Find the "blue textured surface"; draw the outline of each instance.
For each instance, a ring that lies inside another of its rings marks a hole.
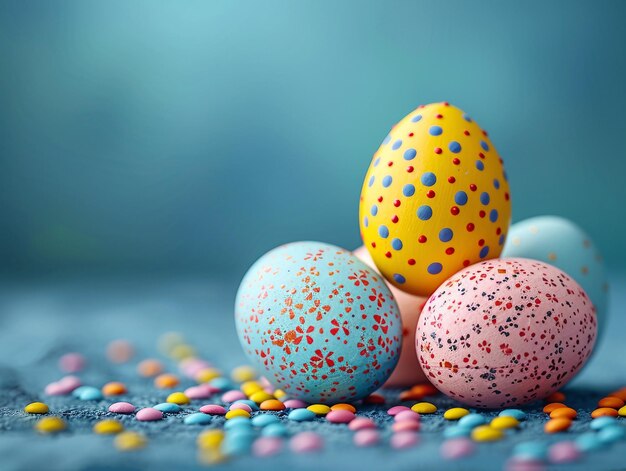
[[[80,351],[87,355],[90,365],[81,376],[86,384],[100,386],[110,380],[125,381],[130,394],[121,398],[142,407],[163,402],[167,393],[153,389],[151,381],[138,377],[135,371],[136,361],[120,367],[104,360],[104,346],[114,338],[130,339],[137,348],[136,360],[157,355],[155,341],[161,333],[172,330],[182,332],[204,357],[226,370],[245,362],[235,336],[232,311],[236,284],[197,279],[137,281],[128,279],[113,281],[38,283],[5,283],[0,286],[0,451],[2,470],[57,469],[61,470],[134,469],[169,470],[198,468],[195,437],[205,426],[184,424],[182,419],[206,401],[195,401],[181,413],[168,415],[164,421],[140,424],[131,417],[120,417],[127,428],[146,432],[150,441],[146,449],[131,453],[118,453],[113,447],[111,437],[95,435],[90,429],[96,420],[112,415],[105,411],[111,401],[81,401],[73,397],[46,398],[41,394],[45,384],[62,376],[56,365],[59,356],[68,351]],[[440,413],[423,417],[419,446],[406,451],[394,451],[385,444],[372,449],[358,449],[352,445],[352,433],[343,425],[328,424],[319,419],[303,423],[284,420],[289,431],[317,429],[324,435],[326,446],[322,453],[312,456],[285,453],[273,458],[239,457],[221,465],[225,468],[318,470],[329,467],[347,469],[501,469],[513,447],[518,443],[532,439],[550,442],[573,437],[589,430],[589,412],[601,395],[626,384],[626,357],[623,353],[623,333],[626,328],[626,319],[621,308],[626,302],[626,278],[613,276],[612,281],[611,314],[606,335],[589,365],[567,390],[567,403],[582,412],[569,433],[546,437],[541,431],[546,415],[536,413],[538,406],[525,408],[529,415],[520,431],[511,433],[505,441],[479,445],[476,455],[458,462],[442,461],[438,451],[445,425]],[[36,418],[20,412],[26,403],[42,399],[69,421],[69,431],[53,437],[37,435],[31,428]],[[611,447],[589,454],[571,469],[622,469],[626,443],[622,440]],[[390,418],[380,409],[369,406],[364,413],[386,422],[384,436],[389,435]],[[443,408],[453,404],[440,396],[432,400]],[[209,427],[222,423],[223,419],[217,417]]]

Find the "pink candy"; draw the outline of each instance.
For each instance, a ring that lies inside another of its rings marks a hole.
[[[234,402],[238,400],[247,399],[247,396],[242,392],[238,390],[231,390],[224,393],[221,398],[223,402]]]
[[[53,396],[58,395],[65,395],[69,394],[81,385],[80,379],[75,376],[66,376],[58,381],[48,384],[45,388],[45,394]]]
[[[389,415],[394,416],[401,412],[406,411],[410,411],[412,412],[410,408],[405,406],[392,406],[387,412]]]
[[[136,415],[135,418],[140,421],[152,421],[161,420],[163,417],[163,413],[156,409],[150,407],[139,410]]]
[[[305,408],[309,405],[305,402],[297,399],[288,399],[283,402],[286,408],[298,409],[299,408]]]
[[[373,429],[377,428],[377,427],[373,420],[369,418],[365,417],[357,417],[349,423],[348,428],[353,431],[357,431],[367,429]]]
[[[336,410],[332,410],[325,416],[326,420],[332,423],[349,423],[355,419],[355,414],[349,410],[341,409]]]
[[[394,419],[396,422],[409,421],[413,421],[418,422],[420,419],[420,415],[417,413],[411,410],[405,410],[399,412],[395,415]]]
[[[380,435],[378,431],[374,429],[368,428],[370,429],[363,429],[356,432],[353,438],[354,443],[356,446],[363,447],[372,446],[378,444],[380,441]]]
[[[252,412],[252,408],[247,404],[245,403],[237,402],[232,404],[229,408],[229,410],[243,410],[248,412]]]
[[[227,411],[226,410],[225,408],[219,405],[211,404],[206,404],[208,405],[203,405],[199,410],[203,413],[213,415],[225,415]]]
[[[86,362],[84,356],[79,353],[67,353],[59,358],[59,368],[63,371],[69,373],[75,373],[80,371],[84,369]]]
[[[202,385],[194,386],[190,387],[185,390],[185,394],[188,398],[193,399],[207,399],[213,394],[219,391],[218,389],[211,386],[207,384],[200,384]]]
[[[279,437],[273,437],[269,436],[267,437],[261,437],[256,440],[253,445],[252,450],[253,454],[258,457],[265,457],[274,455],[280,452],[282,448],[283,444],[283,439]]]
[[[418,435],[413,432],[406,431],[404,432],[394,433],[390,439],[390,444],[393,448],[398,449],[403,449],[411,447],[418,443]]]
[[[135,406],[130,403],[126,402],[117,402],[112,404],[108,407],[109,412],[121,414],[130,414],[134,412],[135,410]]]
[[[444,458],[453,460],[468,456],[474,453],[475,445],[470,439],[462,437],[463,438],[456,438],[447,440],[440,446],[440,453]]]
[[[420,424],[418,421],[408,420],[396,422],[392,425],[392,430],[395,432],[416,431],[420,431]]]
[[[580,451],[577,447],[575,443],[571,441],[564,441],[553,444],[550,448],[548,453],[549,459],[552,463],[567,463],[579,460],[582,455]]]
[[[304,453],[311,452],[319,450],[323,447],[323,442],[321,437],[317,433],[313,432],[302,432],[293,436],[290,442],[290,446],[292,451],[296,453]]]
[[[209,362],[196,358],[188,358],[181,361],[179,368],[184,375],[190,378],[194,379],[198,373],[204,369],[210,368],[212,366]]]
[[[543,462],[538,460],[529,460],[517,457],[515,457],[508,460],[506,464],[504,469],[507,471],[545,471],[545,466]]]

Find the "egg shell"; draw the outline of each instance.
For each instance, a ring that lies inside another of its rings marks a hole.
[[[392,374],[384,385],[387,388],[394,388],[410,386],[427,381],[426,375],[423,373],[415,352],[414,343],[416,329],[418,320],[423,306],[427,298],[412,295],[402,291],[387,282],[387,284],[397,303],[400,311],[403,328],[403,340],[401,353],[397,364]],[[352,253],[374,270],[378,271],[373,261],[366,248],[361,246]]]
[[[428,296],[446,279],[462,268],[479,261],[498,257],[503,247],[510,220],[511,207],[508,182],[502,161],[486,133],[460,109],[445,103],[436,103],[417,108],[394,126],[373,157],[362,187],[360,203],[360,226],[362,239],[380,272],[395,286],[413,295]]]
[[[510,227],[509,234],[502,253],[502,257],[519,257],[533,259],[548,263],[558,268],[566,273],[581,285],[595,306],[598,323],[598,336],[601,337],[606,321],[608,298],[608,282],[602,256],[587,233],[573,222],[564,218],[555,216],[538,216],[518,222]]]
[[[382,277],[345,249],[318,242],[296,242],[279,247],[262,256],[248,271],[241,284],[237,295],[235,315],[239,339],[248,357],[275,387],[282,389],[289,397],[312,403],[348,402],[365,397],[383,385],[393,371],[400,355],[402,339],[402,326],[398,307]]]
[[[596,338],[597,326],[593,305],[582,288],[570,277],[553,266],[537,261],[519,258],[486,261],[469,267],[452,276],[429,298],[422,312],[417,330],[416,345],[419,360],[424,371],[435,386],[447,395],[470,406],[493,408],[507,407],[541,399],[561,388],[578,372],[590,355]]]

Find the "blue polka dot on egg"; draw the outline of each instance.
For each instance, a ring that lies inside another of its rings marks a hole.
[[[402,140],[398,139],[399,140],[396,140],[392,146],[392,150],[396,150],[401,147],[402,143]]]
[[[411,148],[408,148],[404,153],[403,158],[408,161],[413,159],[415,158],[417,153],[415,149]]]
[[[383,178],[382,183],[383,187],[387,188],[388,187],[391,185],[392,181],[392,177],[389,175],[388,175]]]
[[[386,238],[389,236],[389,232],[388,228],[384,225],[381,225],[379,228],[379,233],[380,237],[385,238]]]
[[[481,171],[484,170],[484,164],[481,160],[477,160],[476,163],[476,168]]]
[[[411,121],[415,123],[416,122],[420,121],[422,119],[422,115],[418,114],[414,116],[411,120]]]
[[[370,188],[373,184],[375,180],[375,176],[373,175],[372,175],[369,181],[368,185]]]
[[[480,251],[479,255],[481,259],[486,257],[487,256],[489,252],[489,248],[488,246],[484,246]]]
[[[430,127],[429,132],[432,136],[437,136],[441,135],[443,131],[441,127],[439,126],[434,125]]]
[[[437,179],[435,174],[431,172],[426,172],[421,176],[421,180],[422,184],[429,187],[435,184]]]
[[[405,277],[403,275],[399,274],[394,274],[393,277],[395,281],[399,284],[404,284],[406,281]]]
[[[454,153],[459,153],[461,150],[461,146],[457,141],[453,141],[451,142],[450,142],[448,147],[451,152]]]
[[[481,140],[480,144],[483,150],[488,151],[489,151],[489,147],[487,143],[483,140]]]
[[[490,201],[490,197],[488,193],[487,192],[483,192],[480,196],[480,200],[483,205],[488,205]]]
[[[449,242],[453,237],[453,231],[449,228],[443,228],[439,233],[439,239],[443,242]]]
[[[403,188],[403,195],[407,197],[413,196],[415,192],[415,188],[414,185],[410,184],[406,184]]]
[[[491,222],[496,222],[498,219],[498,211],[494,209],[490,212],[489,218]]]
[[[467,203],[468,199],[467,193],[464,191],[458,191],[455,195],[455,203],[458,205],[464,205]]]
[[[372,216],[376,216],[378,212],[378,207],[377,205],[373,205],[371,208],[370,212]]]
[[[433,275],[439,274],[441,272],[443,267],[441,263],[437,262],[434,262],[429,265],[427,269],[428,273],[429,273]]]
[[[417,215],[420,220],[429,220],[432,216],[432,208],[427,205],[423,205],[418,208]]]
[[[392,240],[392,248],[395,250],[401,250],[403,246],[403,244],[401,240],[397,238],[396,238]]]

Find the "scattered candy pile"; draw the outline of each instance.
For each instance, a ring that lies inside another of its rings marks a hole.
[[[121,399],[130,392],[123,382],[111,381],[98,388],[83,384],[77,376],[70,375],[48,385],[43,393],[48,396],[67,396],[83,401],[97,401],[101,407],[92,431],[100,435],[114,435],[113,445],[120,451],[136,450],[148,446],[148,435],[133,429],[133,421],[177,420],[188,426],[206,427],[196,436],[200,463],[210,464],[245,454],[266,458],[289,449],[294,453],[316,452],[324,447],[324,437],[314,428],[299,424],[305,422],[326,422],[346,429],[356,447],[370,447],[386,443],[397,450],[415,447],[419,442],[421,433],[442,433],[440,452],[442,457],[449,460],[463,459],[473,454],[478,443],[503,440],[522,430],[527,415],[533,408],[478,412],[461,407],[448,408],[442,413],[436,403],[451,403],[430,384],[419,384],[399,394],[375,393],[354,404],[309,404],[297,399],[290,399],[283,391],[273,388],[250,367],[241,366],[224,375],[207,361],[198,357],[194,350],[179,335],[167,334],[160,340],[167,357],[177,362],[182,377],[166,372],[166,362],[148,358],[137,364],[139,377],[154,378],[154,386],[165,401],[143,409]],[[626,386],[599,400],[587,430],[568,439],[567,431],[577,419],[578,411],[566,405],[566,396],[559,392],[549,397],[543,411],[546,417],[544,429],[546,434],[563,433],[563,439],[549,445],[545,440],[518,442],[513,447],[506,469],[540,468],[547,463],[565,463],[581,459],[586,453],[605,448],[626,437],[626,430],[620,417],[626,417]],[[35,422],[34,429],[43,434],[55,434],[68,429],[68,423],[42,402],[34,402],[24,406],[25,414],[46,415]],[[109,345],[106,356],[114,363],[128,363],[135,354],[129,342],[116,341]],[[88,363],[80,353],[70,353],[61,358],[59,365],[63,371],[79,374]],[[170,391],[189,378],[197,383],[181,391]],[[434,432],[429,423],[439,423]]]

